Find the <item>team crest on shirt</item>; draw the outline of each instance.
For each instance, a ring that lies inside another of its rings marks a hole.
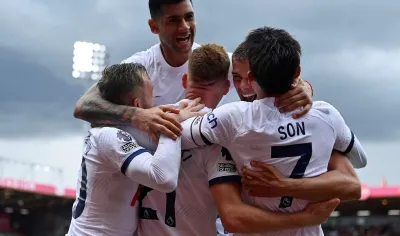
[[[117,137],[120,141],[127,142],[131,142],[132,140],[132,136],[128,133],[124,131],[120,130],[119,129],[117,133]]]

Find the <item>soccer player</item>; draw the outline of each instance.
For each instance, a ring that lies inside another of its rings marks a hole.
[[[181,100],[185,94],[185,89],[180,85],[183,73],[187,73],[189,56],[192,50],[200,46],[195,41],[196,28],[195,15],[191,0],[149,0],[149,8],[151,17],[148,22],[151,32],[159,36],[160,42],[146,50],[134,54],[122,63],[136,62],[144,65],[152,81],[155,98],[155,105],[173,104]],[[162,133],[174,139],[181,134],[181,126],[179,122],[171,116],[167,116],[163,111],[167,109],[173,112],[177,112],[171,107],[156,107],[149,109],[143,109],[136,107],[125,106],[112,103],[103,99],[100,95],[97,86],[93,86],[89,91],[80,98],[76,105],[74,112],[75,117],[89,122],[93,124],[105,124],[130,125],[146,132],[155,140],[157,140],[157,134]],[[293,89],[289,94],[291,96],[299,94],[306,95],[298,100],[285,100],[277,105],[285,111],[293,105],[297,108],[304,106],[303,114],[309,110],[311,102],[311,88],[308,83]],[[232,88],[231,93],[235,93]]]
[[[243,203],[241,199],[240,178],[228,151],[217,144],[208,147],[186,150],[182,150],[182,162],[177,189],[167,194],[144,187],[141,191],[139,200],[141,205],[140,214],[141,219],[137,234],[138,236],[157,235],[173,236],[178,235],[217,235],[215,223],[218,209],[227,229],[232,232],[239,232],[254,233],[280,230],[290,228],[297,228],[317,224],[326,218],[339,200],[335,200],[320,204],[329,206],[322,208],[323,213],[313,214],[311,209],[317,206],[311,205],[306,211],[295,214],[276,213],[264,211],[255,207]],[[182,77],[182,85],[186,90],[185,98],[189,100],[200,97],[209,110],[216,107],[222,97],[229,91],[230,83],[228,78],[230,59],[223,47],[213,44],[207,44],[195,49],[189,59],[188,73]]]
[[[128,126],[106,126],[89,129],[89,135],[85,138],[85,142],[77,186],[77,196],[73,206],[73,215],[69,231],[67,235],[72,236],[95,235],[107,235],[132,236],[138,226],[138,204],[135,204],[138,197],[138,190],[139,184],[145,185],[163,192],[171,192],[176,188],[181,158],[180,138],[173,140],[161,134],[157,149],[153,155],[148,152],[145,147],[138,145],[137,141],[142,141],[148,137],[147,135],[138,135],[138,131]],[[129,63],[131,64],[114,65],[105,69],[102,74],[102,78],[97,85],[103,98],[117,104],[139,107],[146,109],[153,106],[153,94],[152,85],[144,67],[139,64]],[[199,99],[185,108],[182,104],[177,120],[183,120],[196,114],[197,110],[204,106],[197,106]],[[135,139],[131,136],[135,132]]]
[[[272,197],[289,195],[298,198],[307,200],[320,201],[339,197],[341,201],[359,199],[361,194],[361,184],[355,171],[354,168],[359,168],[365,166],[362,160],[354,158],[350,160],[335,150],[331,156],[328,168],[330,171],[315,178],[298,179],[286,178],[279,173],[273,166],[260,162],[256,162],[254,167],[257,171],[245,168],[242,175],[252,178],[243,178],[242,180],[248,190],[250,195],[264,197]],[[249,63],[247,57],[247,49],[244,41],[235,50],[232,55],[233,76],[234,85],[239,97],[243,100],[251,102],[255,100],[256,96],[252,87],[248,82]]]
[[[284,176],[293,178],[312,177],[320,175],[327,171],[331,153],[333,149],[343,152],[352,159],[359,159],[364,167],[366,163],[365,154],[358,140],[345,123],[339,112],[331,105],[325,102],[314,102],[311,110],[304,116],[296,120],[292,117],[293,112],[281,114],[274,104],[274,98],[287,92],[293,84],[299,83],[297,79],[300,73],[300,60],[301,48],[298,42],[284,30],[264,27],[252,31],[246,38],[246,44],[250,69],[248,78],[259,100],[252,102],[237,102],[224,105],[202,117],[193,118],[183,122],[182,148],[191,148],[210,145],[214,143],[224,146],[228,149],[239,171],[245,166],[249,167],[251,161],[256,160],[274,165]],[[279,212],[297,212],[302,211],[309,201],[298,199],[288,196],[269,198],[249,197],[244,190],[244,199],[255,206]],[[324,235],[320,226],[313,226],[300,229],[294,229],[277,232],[276,235]],[[261,235],[275,235],[266,233]]]

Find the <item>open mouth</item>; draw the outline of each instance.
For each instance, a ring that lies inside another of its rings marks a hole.
[[[190,40],[191,36],[192,35],[188,35],[184,37],[177,37],[176,39],[179,45],[180,44],[184,46],[188,44]]]
[[[254,102],[252,101],[256,100],[257,96],[256,94],[249,94],[245,95],[243,94],[242,96],[244,101],[249,102]]]

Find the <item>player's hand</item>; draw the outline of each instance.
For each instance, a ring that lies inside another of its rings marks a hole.
[[[278,197],[288,195],[290,194],[291,184],[291,179],[285,177],[276,169],[272,166],[265,163],[256,161],[252,161],[251,164],[254,170],[244,167],[242,170],[242,183],[245,189],[248,190],[248,194],[252,196],[263,197]]]
[[[132,125],[149,134],[152,138],[154,142],[158,143],[159,134],[163,134],[172,139],[176,140],[181,134],[182,127],[179,121],[176,117],[169,114],[167,112],[178,114],[180,109],[177,109],[172,106],[167,105],[163,105],[147,109],[136,109],[136,112],[132,119]]]
[[[302,107],[304,108],[293,115],[293,118],[298,118],[304,115],[311,109],[312,103],[312,90],[309,84],[305,82],[299,78],[297,83],[292,84],[292,89],[288,92],[275,99],[275,106],[279,108],[281,112],[290,112]]]
[[[310,203],[303,212],[305,215],[308,225],[318,225],[323,223],[328,219],[330,215],[339,204],[340,202],[341,201],[337,198],[326,201],[314,203]]]
[[[178,120],[181,122],[189,118],[197,116],[201,116],[207,113],[205,112],[201,112],[199,111],[205,107],[205,105],[200,103],[201,102],[201,98],[197,98],[189,104],[185,101],[180,102],[178,109],[180,110],[179,114],[177,114]]]

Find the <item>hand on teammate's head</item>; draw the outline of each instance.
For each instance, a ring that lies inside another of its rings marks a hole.
[[[201,102],[201,98],[197,98],[189,104],[188,102],[184,101],[180,102],[180,104],[178,108],[179,110],[179,114],[177,114],[179,122],[180,121],[181,122],[189,118],[206,114],[205,112],[199,112],[206,106],[203,104],[199,102]]]
[[[310,85],[299,78],[298,83],[294,83],[291,90],[283,95],[275,99],[275,106],[279,107],[281,112],[290,112],[295,110],[299,108],[303,108],[298,112],[293,114],[293,118],[298,118],[304,115],[311,109],[312,103],[312,90],[310,93]]]

